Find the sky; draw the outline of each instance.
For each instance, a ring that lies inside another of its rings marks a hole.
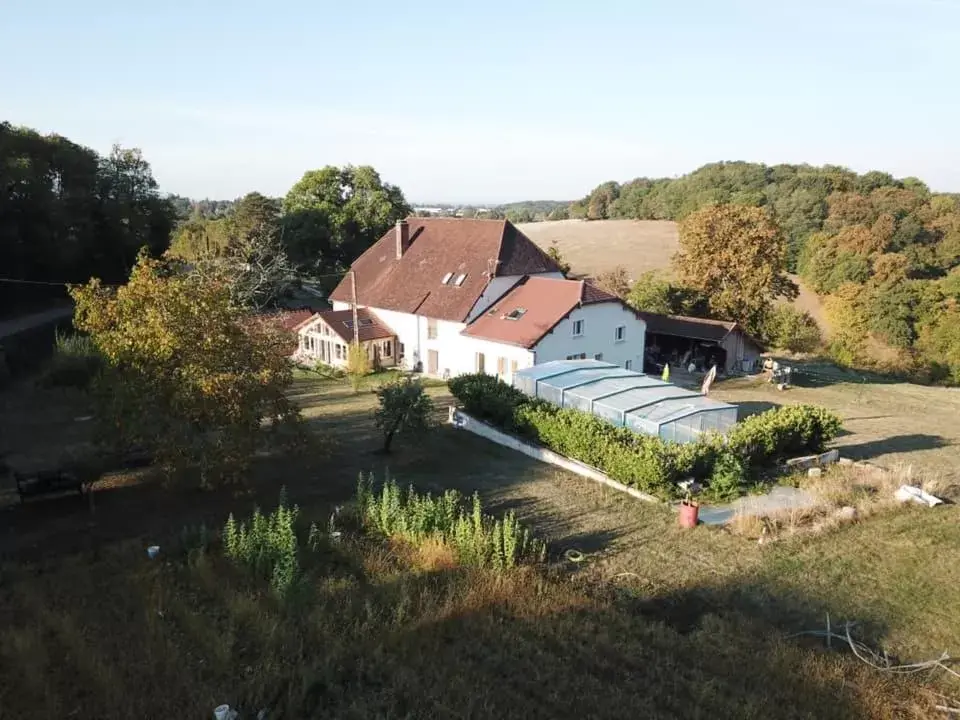
[[[463,5],[437,1],[221,0],[30,0],[0,0],[0,119],[59,134],[104,153],[113,143],[142,148],[162,191],[200,198],[230,199],[254,190],[280,197],[308,170],[331,164],[371,164],[413,202],[495,203],[531,199],[574,200],[605,180],[684,175],[705,163],[723,160],[831,164],[921,178],[935,190],[960,192],[960,0],[703,0],[487,1]]]

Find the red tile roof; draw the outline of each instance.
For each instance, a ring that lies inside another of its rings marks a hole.
[[[535,277],[528,277],[521,281],[493,304],[491,308],[477,318],[461,334],[532,348],[577,306],[611,302],[621,303],[618,297],[582,281]],[[519,309],[524,309],[522,315],[516,319],[509,319],[508,314]]]
[[[457,322],[464,322],[492,276],[522,275],[562,271],[556,263],[508,221],[446,218],[408,218],[410,245],[399,260],[396,256],[396,229],[392,228],[354,262],[351,269],[356,273],[357,304]],[[351,302],[351,277],[347,276],[330,295],[331,300]],[[452,282],[460,275],[466,275],[460,287]],[[450,284],[441,282],[448,273],[452,274]]]
[[[361,342],[378,339],[395,337],[396,333],[370,310],[365,308],[358,308],[357,313],[359,328],[358,337]],[[315,314],[310,320],[321,319],[341,338],[346,342],[353,342],[354,336],[352,324],[353,320],[352,310],[348,309],[337,311],[326,311]]]

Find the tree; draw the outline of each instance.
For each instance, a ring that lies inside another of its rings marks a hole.
[[[650,271],[641,275],[632,286],[626,300],[629,305],[639,311],[668,315],[675,312],[672,301],[672,289],[670,283],[662,278],[654,271]]]
[[[4,276],[52,283],[47,285],[0,284],[0,309],[13,310],[20,303],[64,299],[63,281],[83,281],[95,274],[108,283],[122,282],[127,276],[140,248],[146,246],[156,255],[166,248],[175,215],[173,204],[159,195],[150,167],[139,151],[115,147],[106,158],[59,135],[41,135],[31,129],[0,122],[0,267]]]
[[[831,356],[842,365],[853,365],[861,359],[869,330],[860,300],[861,288],[855,283],[844,283],[824,303],[824,309],[831,331],[829,349]]]
[[[688,286],[701,291],[708,296],[711,311],[718,316],[736,320],[753,332],[758,332],[774,300],[779,297],[794,299],[799,289],[786,275],[787,246],[783,235],[764,209],[739,206],[716,206],[705,208],[693,214],[681,224],[680,251],[673,260],[681,281]]]
[[[411,210],[399,188],[383,182],[375,170],[368,166],[338,168],[327,166],[319,170],[308,171],[289,191],[283,201],[284,243],[291,258],[302,266],[321,272],[345,267],[383,235],[394,223],[410,214]]]
[[[363,380],[371,371],[371,362],[366,348],[360,342],[351,342],[348,347],[347,356],[347,364],[346,371],[350,381],[354,393],[358,393]]]
[[[374,415],[375,423],[384,435],[383,451],[389,454],[394,436],[399,432],[421,433],[430,427],[433,408],[432,401],[425,391],[421,382],[417,379],[406,377],[399,377],[394,380],[381,386],[377,391],[379,405]]]
[[[158,462],[173,473],[196,471],[202,487],[243,470],[252,457],[265,420],[276,430],[296,425],[300,416],[285,394],[292,381],[288,334],[244,315],[232,301],[227,285],[192,274],[176,273],[166,262],[151,259],[142,251],[126,285],[113,290],[103,287],[97,279],[70,289],[76,304],[74,327],[88,334],[108,362],[97,394],[100,408],[97,414],[104,437],[119,445],[145,447]]]
[[[707,299],[700,291],[675,284],[664,278],[655,271],[648,271],[640,276],[631,287],[625,299],[627,304],[639,311],[668,315],[684,315],[698,317],[710,317]]]
[[[557,241],[553,240],[547,251],[548,255],[560,268],[564,276],[567,276],[571,270],[571,265],[566,261],[561,252]]]
[[[624,266],[618,265],[612,269],[598,275],[593,281],[596,286],[621,298],[626,298],[629,293],[631,288],[629,274]]]
[[[770,347],[795,352],[809,353],[815,351],[819,347],[822,340],[820,329],[814,319],[809,313],[798,310],[791,305],[779,304],[769,313],[764,327],[763,338]]]

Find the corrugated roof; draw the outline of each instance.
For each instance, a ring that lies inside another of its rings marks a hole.
[[[662,315],[640,311],[639,315],[646,321],[648,333],[663,334],[717,342],[721,342],[729,333],[738,327],[736,322],[723,321],[674,315]]]
[[[464,322],[492,277],[557,272],[562,269],[509,221],[447,218],[408,218],[409,248],[397,259],[396,229],[392,228],[351,265],[356,276],[357,304],[457,322]],[[351,302],[352,293],[351,280],[348,275],[330,295],[332,301]],[[459,285],[454,281],[464,275]]]
[[[526,380],[537,380],[540,386],[564,388],[564,397],[592,400],[594,409],[601,407],[620,413],[626,413],[626,417],[650,423],[655,427],[697,412],[736,411],[735,406],[715,400],[656,378],[615,366],[601,367],[594,361],[558,361],[520,370],[514,374],[514,386],[523,387]],[[572,388],[578,380],[589,382]]]
[[[574,309],[582,305],[621,301],[618,297],[581,281],[542,277],[526,277],[496,301],[488,310],[478,317],[464,330],[462,334],[530,348],[534,346]]]

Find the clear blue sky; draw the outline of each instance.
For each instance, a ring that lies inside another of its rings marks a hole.
[[[937,190],[960,191],[960,0],[678,0],[603,2],[492,0],[463,7],[450,2],[178,0],[29,0],[0,0],[0,119],[59,133],[104,152],[113,142],[142,147],[163,190],[198,197],[231,198],[252,190],[281,195],[307,170],[327,164],[372,164],[413,201],[503,201],[527,199],[573,199],[606,179],[678,175],[715,160],[830,163],[920,177]]]

